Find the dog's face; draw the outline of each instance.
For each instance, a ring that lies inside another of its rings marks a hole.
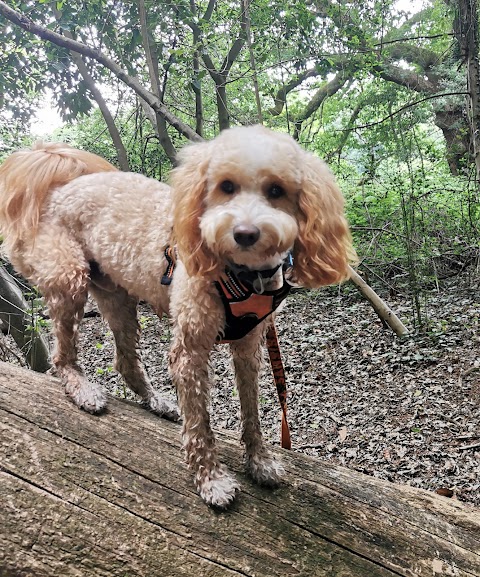
[[[225,131],[212,141],[185,147],[180,156],[180,166],[173,172],[172,181],[174,192],[174,234],[181,258],[191,275],[219,274],[229,262],[246,266],[253,270],[270,268],[280,263],[291,249],[294,253],[294,280],[306,286],[319,286],[345,278],[348,261],[349,233],[343,214],[343,200],[330,172],[324,163],[302,149],[289,135],[275,133],[261,126],[235,128]]]
[[[292,249],[298,235],[297,212],[297,199],[301,183],[301,174],[295,162],[294,148],[266,131],[260,139],[252,130],[227,130],[213,144],[214,149],[206,171],[206,184],[204,198],[204,210],[199,223],[202,240],[219,261],[228,261],[254,269],[271,268],[284,259],[288,251]]]

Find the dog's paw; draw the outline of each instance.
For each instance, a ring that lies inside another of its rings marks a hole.
[[[157,392],[147,400],[143,400],[142,404],[145,408],[151,411],[157,415],[165,418],[175,422],[179,421],[181,417],[179,409],[177,405],[173,402],[163,397]]]
[[[81,409],[93,414],[100,413],[105,410],[107,403],[107,397],[105,392],[102,387],[95,383],[89,381],[81,375],[69,375],[66,383],[65,384],[65,391],[68,397]]]
[[[259,455],[251,455],[246,457],[246,472],[252,477],[254,481],[263,486],[270,487],[275,487],[279,485],[285,472],[283,467],[280,462],[277,461],[266,453]]]
[[[213,477],[208,477],[197,483],[198,492],[205,503],[215,508],[224,509],[228,507],[233,501],[237,492],[241,489],[235,478],[223,469]]]

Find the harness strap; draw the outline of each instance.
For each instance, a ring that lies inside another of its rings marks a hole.
[[[161,282],[162,285],[170,285],[171,283],[176,264],[177,256],[177,252],[175,247],[169,245],[164,249],[164,254],[167,261],[167,267],[162,277]]]
[[[267,330],[266,339],[269,357],[280,403],[282,412],[281,439],[281,447],[287,449],[291,449],[291,440],[289,427],[287,419],[287,390],[284,366],[280,351],[276,329],[272,321]]]

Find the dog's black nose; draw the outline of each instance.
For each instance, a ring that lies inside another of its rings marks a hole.
[[[260,230],[255,226],[241,225],[237,225],[233,230],[233,235],[235,240],[240,246],[244,247],[248,247],[254,245],[258,240],[260,236]]]

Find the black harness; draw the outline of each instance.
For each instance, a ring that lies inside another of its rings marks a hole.
[[[292,258],[290,254],[284,263],[274,268],[260,271],[252,271],[246,267],[233,265],[227,268],[222,276],[214,283],[224,306],[226,320],[224,329],[217,338],[217,342],[229,342],[241,339],[245,336],[279,307],[290,291],[291,287],[285,277],[285,273],[293,264]],[[167,267],[161,281],[162,285],[170,285],[175,267],[176,257],[176,250],[170,246],[165,249],[165,257],[167,261]],[[264,290],[263,285],[276,274],[281,265],[283,282],[280,288],[272,291]]]

